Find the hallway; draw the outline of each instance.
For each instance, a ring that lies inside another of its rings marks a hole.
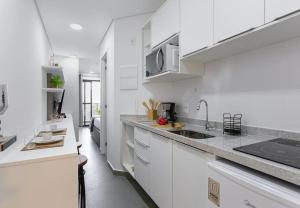
[[[99,152],[98,148],[90,136],[89,128],[81,128],[79,133],[80,139],[82,143],[81,153],[88,157],[88,162],[85,168],[86,172],[85,178],[86,182],[86,186],[87,208],[138,208],[157,207],[149,197],[140,187],[133,179],[122,176],[118,176],[113,174],[106,161],[106,157]]]

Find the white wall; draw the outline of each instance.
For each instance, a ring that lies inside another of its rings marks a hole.
[[[107,139],[107,160],[113,167],[116,156],[114,151],[115,147],[115,143],[114,142],[116,137],[116,133],[114,129],[117,120],[115,112],[115,58],[114,54],[115,50],[114,37],[114,22],[110,27],[106,34],[100,47],[100,55],[99,60],[106,54],[107,58],[107,73],[106,77],[107,81],[106,89],[108,93],[107,94],[107,105],[108,103],[107,112],[107,118],[106,122],[107,126],[107,131],[106,135]],[[104,69],[101,69],[101,77],[104,77],[105,73]],[[102,129],[105,129],[105,124],[106,123],[102,122]],[[103,141],[104,136],[102,130],[101,135]],[[103,109],[104,104],[103,102],[101,108]],[[106,88],[101,88],[104,90]],[[101,93],[104,95],[104,92]]]
[[[22,135],[33,134],[35,128],[39,126],[43,121],[42,108],[43,104],[42,97],[42,73],[41,66],[46,65],[49,61],[49,46],[39,17],[33,0],[20,1],[18,0],[4,0],[0,2],[0,23],[1,27],[0,44],[0,83],[4,83],[8,84],[9,92],[9,107],[5,115],[1,116],[3,133],[7,135],[18,134],[20,140]]]
[[[79,73],[84,74],[100,74],[100,70],[99,59],[98,61],[93,59],[81,58],[79,60]]]
[[[108,95],[107,102],[108,106],[107,113],[107,130],[108,128],[107,137],[108,141],[107,154],[107,160],[115,170],[123,170],[121,163],[121,129],[120,114],[145,114],[146,110],[142,106],[142,101],[150,98],[154,98],[169,101],[172,97],[172,95],[168,93],[172,87],[169,83],[165,84],[160,83],[143,85],[142,82],[142,73],[139,73],[139,81],[137,90],[120,90],[119,81],[119,68],[123,65],[138,65],[138,72],[142,72],[142,65],[141,44],[142,34],[141,28],[150,15],[142,15],[115,20],[108,32],[101,46],[100,52],[101,58],[107,51],[108,59],[108,67],[107,72],[108,82]]]
[[[145,115],[147,110],[143,107],[142,102],[149,99],[149,98],[153,98],[164,101],[171,101],[173,98],[173,94],[168,93],[173,89],[170,83],[149,83],[144,85],[142,82],[143,73],[142,75],[142,35],[141,28],[145,21],[149,19],[150,15],[141,15],[133,17],[121,19],[116,22],[116,29],[115,33],[116,41],[116,61],[115,59],[116,67],[116,78],[117,80],[116,85],[117,89],[120,89],[119,82],[119,74],[120,66],[137,65],[138,67],[138,90],[117,90],[117,99],[118,99],[117,103],[121,103],[123,104],[118,106],[118,114],[128,114],[137,115],[135,114]]]
[[[79,61],[77,58],[73,58],[56,56],[54,60],[57,63],[63,68],[64,77],[65,81],[64,87],[65,91],[65,95],[63,105],[62,112],[72,114],[74,124],[75,132],[77,140],[80,138],[78,138],[79,130]]]
[[[300,38],[255,50],[235,56],[212,62],[207,64],[205,75],[199,79],[191,79],[178,82],[173,84],[176,100],[180,105],[181,111],[184,104],[188,104],[190,108],[189,114],[182,113],[180,114],[193,118],[199,118],[204,119],[204,107],[201,113],[197,112],[195,108],[197,102],[201,98],[207,99],[209,106],[209,119],[215,121],[222,121],[222,113],[226,112],[239,113],[243,113],[245,124],[252,126],[300,132],[300,80]]]

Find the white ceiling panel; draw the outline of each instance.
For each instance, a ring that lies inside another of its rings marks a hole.
[[[55,54],[58,55],[71,56],[75,55],[82,58],[95,58],[97,54],[97,46],[105,33],[111,21],[116,18],[155,11],[165,0],[36,0],[47,32]],[[83,26],[83,30],[77,31],[72,30],[69,26],[72,23],[77,23]]]

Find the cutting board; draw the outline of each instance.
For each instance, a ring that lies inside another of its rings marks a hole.
[[[186,125],[185,124],[177,122],[176,122],[174,127],[170,124],[163,125],[155,124],[150,125],[155,128],[178,128],[176,129],[181,128],[182,128]]]

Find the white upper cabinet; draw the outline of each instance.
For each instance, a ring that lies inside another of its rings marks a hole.
[[[208,46],[211,46],[213,43],[213,0],[180,0],[180,26],[181,32],[180,36],[181,40],[181,55],[184,56]]]
[[[179,0],[168,0],[156,11],[151,20],[151,44],[152,48],[158,45],[170,37],[179,32]]]
[[[219,42],[223,40],[241,33],[264,24],[264,0],[214,0],[214,42]]]
[[[265,0],[265,8],[266,22],[270,22],[277,18],[281,17],[288,14],[298,10],[300,9],[300,1],[298,0]]]

